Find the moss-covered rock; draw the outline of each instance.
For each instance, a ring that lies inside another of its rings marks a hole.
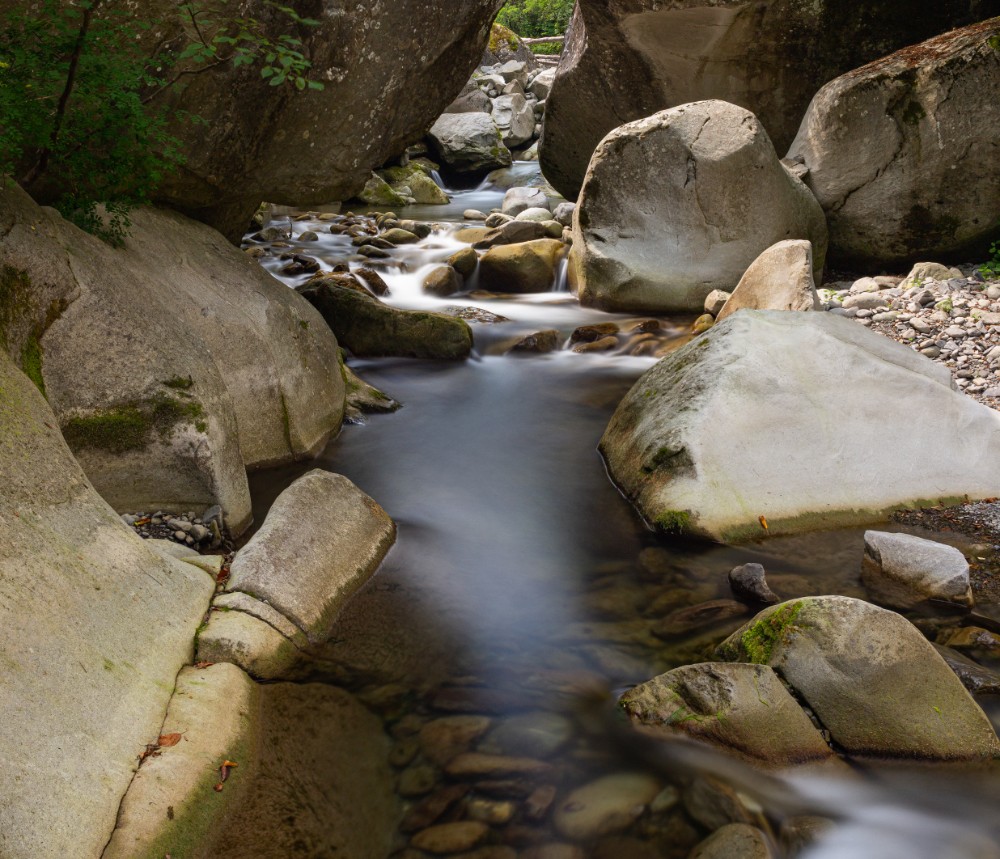
[[[421,163],[414,161],[404,167],[394,167],[381,170],[377,175],[383,179],[399,196],[411,196],[417,204],[432,205],[444,205],[451,201],[444,191],[431,177],[428,170]],[[402,195],[403,188],[409,189],[409,195]]]
[[[358,356],[392,356],[460,360],[469,356],[473,343],[471,328],[463,320],[432,312],[401,310],[382,303],[372,295],[344,287],[328,279],[316,278],[299,288],[299,292],[318,309],[344,347]]]
[[[492,247],[481,257],[479,265],[481,286],[490,291],[512,293],[533,293],[549,291],[554,287],[557,266],[567,247],[560,241],[551,239],[537,239],[537,240]]]

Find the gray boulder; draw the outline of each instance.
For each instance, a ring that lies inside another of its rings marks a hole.
[[[534,208],[549,208],[547,195],[543,189],[535,187],[515,186],[506,191],[501,205],[501,209],[503,214],[515,217],[526,210]]]
[[[995,191],[1000,184],[1000,164],[995,156],[995,130],[1000,124],[1000,101],[994,96],[1000,89],[1000,20],[995,18],[906,49],[831,81],[815,95],[788,154],[808,168],[805,180],[829,216],[832,258],[839,264],[864,267],[905,264],[929,257],[983,258],[1000,219],[1000,202]]]
[[[795,135],[808,103],[823,84],[868,62],[956,27],[1000,15],[999,0],[946,0],[918,5],[881,2],[859,7],[855,0],[829,0],[807,5],[794,0],[766,0],[751,7],[742,0],[676,0],[669,3],[644,0],[579,0],[547,104],[546,119],[540,150],[543,172],[568,200],[579,194],[590,157],[602,138],[614,128],[670,107],[705,99],[721,99],[743,106],[758,116],[780,152],[784,152]]]
[[[539,101],[545,101],[548,97],[555,79],[557,71],[555,68],[548,68],[541,71],[533,77],[528,85],[528,91],[535,95]]]
[[[488,113],[466,113],[444,114],[433,125],[428,133],[428,139],[438,159],[451,169],[458,172],[481,172],[508,166],[512,163],[511,154],[504,143],[497,125]]]
[[[732,290],[753,262],[769,247],[787,238],[812,240],[817,268],[821,271],[827,242],[824,214],[808,189],[781,164],[763,128],[752,114],[729,103],[714,101],[684,105],[620,127],[607,136],[593,155],[580,196],[574,224],[570,276],[583,303],[609,310],[634,312],[701,311],[706,297],[714,289]]]
[[[531,140],[534,133],[535,122],[533,109],[521,93],[514,93],[502,95],[493,100],[492,118],[499,129],[504,143],[508,148],[512,149]]]
[[[381,507],[343,476],[315,469],[294,481],[277,499],[260,529],[234,558],[226,590],[246,594],[271,606],[294,624],[312,644],[324,641],[339,611],[354,592],[371,577],[395,539],[395,525]]]
[[[959,680],[922,634],[902,616],[859,600],[838,596],[821,596],[787,602],[764,611],[720,645],[717,653],[724,659],[770,665],[814,713],[838,746],[850,755],[947,760],[987,760],[1000,756],[1000,743],[988,719]]]
[[[727,541],[884,519],[890,510],[936,500],[995,497],[1000,483],[1000,415],[954,389],[948,370],[910,349],[833,314],[747,310],[733,315],[646,372],[619,405],[600,443],[612,477],[649,522],[666,531],[690,533]],[[851,439],[851,456],[835,458],[829,451],[841,449],[845,439]],[[884,439],[893,438],[893,457],[884,456]],[[899,469],[900,461],[921,462],[920,469]],[[775,414],[795,414],[795,420],[775,423]],[[851,367],[850,384],[844,384],[844,367]]]
[[[134,775],[138,754],[158,737],[179,670],[191,660],[193,639],[215,587],[213,578],[191,564],[159,555],[133,532],[97,494],[60,436],[57,418],[31,380],[0,349],[0,521],[0,660],[3,664],[3,692],[0,696],[0,716],[6,728],[0,735],[0,853],[7,859],[60,859],[68,856],[99,857],[114,827],[121,800]],[[47,230],[46,221],[37,221],[39,231]]]
[[[862,564],[862,579],[869,591],[878,602],[897,608],[910,608],[924,604],[931,600],[970,607],[973,602],[969,573],[969,564],[962,552],[951,546],[906,534],[866,531],[864,536],[865,546]]]
[[[491,113],[493,109],[493,105],[492,101],[482,90],[477,87],[471,91],[462,95],[448,106],[444,112],[447,113]]]
[[[632,689],[621,696],[619,703],[634,726],[646,735],[667,737],[686,735],[723,748],[755,763],[775,767],[823,761],[833,758],[833,752],[806,714],[770,668],[764,665],[712,663],[701,663],[672,670]]]
[[[811,242],[801,240],[790,240],[777,243],[762,253],[751,265],[740,280],[732,294],[716,316],[717,323],[741,309],[795,311],[819,310],[823,307],[815,288],[816,278],[821,277],[821,270],[817,272],[814,265]]]

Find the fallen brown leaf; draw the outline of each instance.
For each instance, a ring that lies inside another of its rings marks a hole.
[[[182,734],[177,732],[161,735],[158,739],[158,745],[161,747],[167,748],[175,746],[179,743],[182,738]]]

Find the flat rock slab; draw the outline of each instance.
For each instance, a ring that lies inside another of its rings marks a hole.
[[[673,737],[687,735],[721,747],[759,764],[778,767],[828,760],[834,754],[820,733],[771,668],[767,666],[739,663],[701,663],[672,670],[634,688],[621,696],[620,703],[634,725],[643,732],[655,736]]]
[[[0,348],[0,602],[0,721],[5,727],[0,737],[0,853],[6,859],[56,859],[99,856],[114,828],[119,805],[133,775],[140,752],[158,737],[179,670],[191,660],[193,639],[215,587],[210,577],[194,566],[153,552],[97,494],[59,434],[57,420],[42,395]]]
[[[257,686],[235,665],[219,664],[203,669],[185,668],[180,675],[163,726],[160,751],[144,759],[123,800],[116,829],[101,859],[135,859],[139,857],[184,856],[196,853],[209,833],[244,797],[256,773]],[[222,783],[220,767],[226,760],[237,764]]]
[[[311,643],[323,643],[337,615],[350,597],[372,576],[395,539],[395,525],[382,508],[345,477],[315,469],[294,482],[277,498],[260,530],[233,559],[227,590],[242,591],[272,606],[305,633]]]
[[[816,715],[836,745],[851,755],[938,760],[993,760],[1000,752],[1000,743],[988,719],[932,645],[901,615],[849,597],[823,596],[790,601],[768,609],[720,645],[718,655],[729,660],[770,665]]]
[[[647,371],[623,399],[606,430],[600,446],[614,480],[647,520],[663,531],[687,533],[727,542],[883,519],[894,509],[1000,495],[1000,414],[953,389],[948,369],[915,352],[834,314],[745,310],[733,315]],[[885,438],[893,439],[893,456],[885,456]],[[900,469],[899,462],[920,462],[921,468]]]
[[[863,582],[877,601],[896,608],[911,608],[934,600],[968,607],[973,604],[968,561],[957,548],[911,535],[867,530],[864,536],[865,546],[862,568]]]

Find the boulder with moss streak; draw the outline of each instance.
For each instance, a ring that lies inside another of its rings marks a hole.
[[[619,405],[600,443],[611,476],[648,522],[663,530],[729,541],[883,520],[893,509],[958,499],[996,497],[1000,492],[1000,415],[954,389],[948,370],[915,352],[834,314],[742,310],[663,360],[641,377]],[[899,469],[900,461],[921,461],[920,469]],[[885,438],[892,438],[892,457],[885,454]],[[951,440],[944,450],[937,442],[943,437]]]
[[[787,602],[764,611],[720,645],[718,655],[727,660],[769,665],[815,714],[836,745],[850,755],[945,760],[989,760],[1000,756],[1000,743],[989,720],[936,650],[911,623],[900,615],[856,599],[839,596],[819,596]]]

